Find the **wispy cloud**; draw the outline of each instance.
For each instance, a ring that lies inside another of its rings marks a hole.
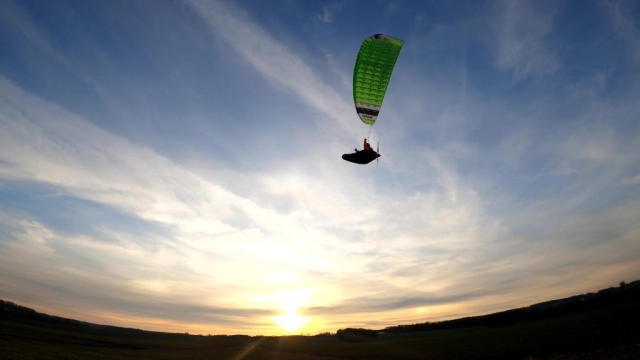
[[[545,3],[526,1],[496,1],[494,5],[495,17],[493,26],[497,39],[497,53],[496,66],[501,69],[513,71],[518,78],[530,75],[547,75],[552,74],[558,69],[558,60],[555,54],[545,44],[545,40],[553,31],[556,10],[552,3]]]
[[[630,11],[626,11],[628,6],[637,6],[637,4],[631,3],[626,3],[622,1],[613,0],[601,2],[609,15],[609,18],[615,30],[624,40],[628,44],[633,57],[636,61],[640,60],[640,31],[636,22],[638,19],[628,14],[633,14],[635,9]]]
[[[342,84],[350,90],[352,89],[352,83],[350,77],[337,65],[333,54],[327,49],[323,49],[323,52],[328,65],[332,73],[336,75],[340,80]]]
[[[232,5],[216,2],[187,1],[210,27],[214,36],[218,36],[231,46],[264,77],[279,86],[283,86],[298,96],[303,103],[324,113],[342,127],[354,131],[355,125],[352,121],[346,121],[353,112],[350,105],[331,87],[326,84],[303,60],[286,46],[271,36],[254,22],[244,13]]]
[[[323,23],[331,23],[335,21],[335,14],[343,10],[347,4],[346,2],[342,1],[335,1],[327,5],[322,5],[322,13],[317,15],[318,19]]]
[[[321,22],[326,23],[328,23],[333,22],[333,18],[332,15],[327,7],[328,6],[323,6],[323,12],[322,14],[318,14],[318,18]]]
[[[638,175],[634,177],[626,177],[621,180],[621,184],[624,185],[639,185],[640,183],[640,175]]]
[[[615,129],[607,124],[590,123],[590,125],[580,127],[573,130],[561,144],[561,153],[577,159],[582,159],[598,161],[612,161],[617,154],[617,142]]]
[[[400,3],[396,2],[392,2],[388,4],[387,8],[389,11],[393,11],[397,10],[400,6]]]
[[[52,46],[45,32],[34,23],[28,13],[23,8],[19,6],[12,0],[3,1],[3,5],[0,9],[0,20],[2,20],[3,26],[7,26],[26,39],[41,51],[50,56],[60,63],[67,64],[66,60],[62,53]]]

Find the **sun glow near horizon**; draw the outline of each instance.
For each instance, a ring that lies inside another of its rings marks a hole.
[[[271,321],[280,329],[288,333],[292,333],[297,332],[306,327],[310,320],[309,318],[299,314],[299,310],[307,306],[313,292],[311,288],[304,286],[300,286],[270,293],[263,295],[251,298],[252,301],[264,304],[270,307],[278,309],[279,315],[271,316]],[[282,282],[290,284],[300,281],[294,272],[279,272],[273,276],[278,280],[280,280],[275,283]]]
[[[295,308],[284,310],[284,314],[277,316],[273,317],[273,321],[282,329],[289,333],[297,332],[305,327],[305,326],[309,321],[308,317],[300,316]]]

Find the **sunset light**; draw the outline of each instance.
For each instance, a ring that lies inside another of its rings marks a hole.
[[[298,315],[296,309],[287,309],[283,315],[277,316],[273,318],[275,323],[284,330],[289,333],[293,333],[301,330],[308,321],[308,318],[304,317]]]
[[[99,324],[203,335],[263,335],[336,334],[339,329],[376,329],[492,313],[598,290],[640,277],[640,1],[609,0],[561,1],[517,0],[401,1],[180,0],[172,1],[0,0],[0,298],[56,315]]]

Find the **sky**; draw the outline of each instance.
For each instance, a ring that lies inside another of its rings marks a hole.
[[[264,335],[313,334],[349,327],[380,328],[485,314],[593,291],[640,279],[640,3],[631,1],[463,1],[139,0],[93,1],[0,0],[0,298],[47,313],[96,323],[169,332]],[[352,71],[362,40],[380,32],[405,41],[377,122],[370,130],[357,117],[352,98]],[[341,155],[360,147],[369,130],[383,157],[364,167],[341,160]]]

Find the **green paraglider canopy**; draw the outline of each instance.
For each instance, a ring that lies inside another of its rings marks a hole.
[[[355,65],[353,79],[353,94],[356,110],[362,122],[368,125],[373,125],[376,121],[383,102],[392,73],[394,67],[403,45],[403,41],[397,39],[387,35],[379,34],[366,38],[363,42],[358,53]]]

